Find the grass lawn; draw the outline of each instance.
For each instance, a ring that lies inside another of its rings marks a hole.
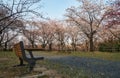
[[[19,77],[17,76],[21,77],[25,75],[39,74],[38,73],[40,72],[34,72],[28,73],[28,68],[27,66],[23,67],[11,67],[17,64],[19,64],[19,60],[18,59],[15,55],[14,52],[0,52],[0,78],[8,78]],[[42,66],[46,67],[48,69],[54,69],[58,71],[58,73],[63,75],[62,78],[91,78],[89,77],[96,78],[102,78],[104,77],[102,73],[92,74],[94,73],[91,73],[88,69],[87,71],[82,68],[78,69],[74,68],[74,69],[68,66],[63,65],[58,63],[54,63],[48,60],[43,60],[45,61],[41,61],[38,63]],[[91,58],[95,58],[107,60],[120,62],[120,53],[116,53],[100,52],[93,52],[95,53],[89,52],[73,52],[69,53],[65,52],[67,53],[59,52],[36,52],[37,55],[52,56],[75,56],[80,57]],[[41,78],[50,78],[48,77],[38,77]]]

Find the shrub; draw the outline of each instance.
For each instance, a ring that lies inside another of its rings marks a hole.
[[[118,41],[107,42],[109,41],[101,43],[99,45],[99,51],[106,52],[106,51],[109,52],[120,52],[120,42]]]

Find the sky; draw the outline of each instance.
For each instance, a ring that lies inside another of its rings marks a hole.
[[[42,0],[41,2],[42,6],[41,10],[42,10],[44,16],[49,17],[52,19],[63,19],[64,18],[64,14],[67,12],[65,10],[70,7],[73,6],[77,6],[80,4],[75,0]]]

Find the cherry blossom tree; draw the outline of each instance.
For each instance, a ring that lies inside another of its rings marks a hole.
[[[105,24],[107,25],[105,25],[107,29],[108,31],[109,29],[109,31],[115,38],[119,39],[120,42],[120,0],[114,0],[111,4],[108,9],[104,15],[105,15]]]
[[[67,12],[65,16],[67,17],[67,22],[72,23],[76,26],[78,26],[83,33],[89,41],[89,49],[90,51],[94,51],[94,38],[96,34],[97,36],[97,32],[98,32],[104,18],[104,17],[103,15],[105,10],[104,3],[102,0],[97,0],[99,1],[93,0],[78,0],[78,1],[80,4],[80,6],[76,8],[77,7],[72,6],[74,7],[69,8],[66,10]]]
[[[25,17],[27,15],[29,15],[29,13],[34,13],[32,14],[41,15],[39,13],[35,11],[36,10],[31,7],[35,6],[33,5],[38,3],[42,0],[16,0],[18,1],[14,0],[12,0],[5,2],[7,1],[1,0],[0,1],[0,33],[4,32],[2,31],[4,30],[9,27],[10,27],[10,23],[11,25],[14,21],[15,23],[15,20],[19,18],[20,20],[22,17],[22,20],[24,16]],[[5,26],[3,22],[6,21],[8,22]]]

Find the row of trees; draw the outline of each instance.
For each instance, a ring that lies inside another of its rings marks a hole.
[[[105,1],[99,0],[77,0],[80,4],[80,6],[76,7],[73,6],[67,9],[66,12],[65,17],[66,17],[64,21],[52,20],[37,21],[35,20],[24,20],[24,22],[22,18],[19,18],[25,15],[23,14],[29,13],[28,12],[36,14],[40,16],[40,14],[32,10],[29,9],[31,9],[29,5],[39,2],[39,0],[35,0],[36,1],[32,2],[33,0],[30,0],[30,3],[28,0],[21,2],[22,0],[19,1],[17,7],[13,0],[12,6],[13,10],[13,12],[12,16],[8,14],[7,13],[5,8],[1,9],[0,15],[4,14],[0,21],[1,28],[0,29],[1,34],[0,35],[0,45],[2,48],[3,44],[5,49],[7,48],[8,41],[10,43],[8,44],[13,44],[17,39],[15,38],[20,38],[19,34],[21,35],[22,39],[25,43],[30,43],[27,45],[31,45],[33,48],[37,46],[35,45],[40,45],[43,47],[41,48],[46,48],[50,50],[54,49],[61,50],[79,50],[77,49],[88,51],[92,51],[97,50],[100,48],[101,49],[102,44],[105,43],[107,44],[111,42],[110,40],[117,42],[119,49],[120,43],[120,1],[118,0],[114,0],[110,5],[106,5]],[[18,10],[14,9],[15,5],[16,6]],[[15,18],[15,20],[14,21],[10,18]],[[11,9],[10,12],[11,14]],[[5,11],[6,13],[3,12]],[[20,9],[20,13],[19,11]],[[9,20],[8,18],[9,16]]]
[[[47,21],[36,22],[32,23],[31,28],[33,29],[27,30],[24,31],[24,36],[29,40],[32,45],[32,47],[35,47],[36,43],[41,44],[42,46],[42,48],[44,48],[48,47],[50,51],[51,49],[52,51],[52,48],[59,50],[66,50],[67,47],[67,49],[71,46],[75,51],[76,49],[77,44],[80,44],[81,41],[79,40],[82,40],[81,36],[83,35],[81,34],[80,33],[79,29],[75,26],[67,26],[66,23],[61,22],[59,21],[53,20],[49,20]],[[27,24],[28,26],[28,23]]]

